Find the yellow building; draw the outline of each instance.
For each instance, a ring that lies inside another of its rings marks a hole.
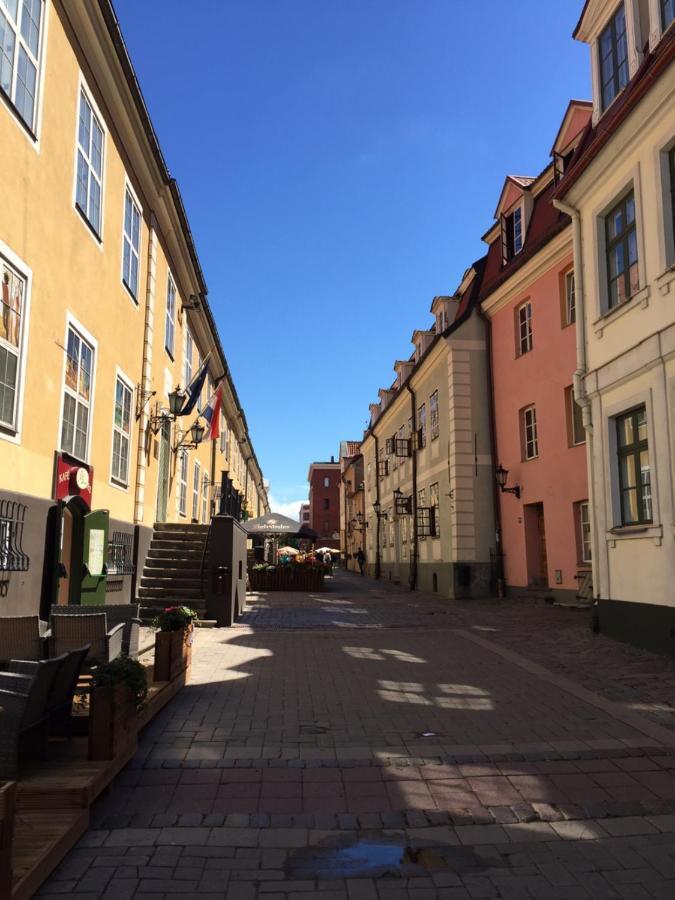
[[[110,2],[0,1],[7,39],[0,95],[0,170],[3,174],[0,240],[2,315],[0,322],[0,588],[7,613],[47,613],[50,602],[91,602],[114,590],[116,602],[131,596],[155,522],[208,522],[224,483],[231,507],[244,505],[252,516],[267,510],[267,494],[208,301],[206,285],[176,182],[169,175]],[[190,447],[190,428],[217,385],[222,385],[221,436]],[[170,392],[186,387],[206,359],[209,373],[198,406],[190,416],[170,417]]]

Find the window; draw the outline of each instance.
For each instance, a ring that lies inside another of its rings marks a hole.
[[[323,482],[323,484],[324,488],[328,488],[330,485],[330,481],[329,477],[324,477]]]
[[[430,424],[431,440],[433,441],[439,437],[439,421],[438,398],[438,390],[435,390],[430,396]]]
[[[13,521],[5,518],[0,518],[0,571],[10,571],[10,557],[12,541]]]
[[[125,193],[124,221],[123,228],[123,280],[133,297],[137,300],[138,292],[139,265],[140,249],[140,228],[141,218],[138,206],[134,200],[128,187]]]
[[[664,32],[669,28],[675,18],[675,0],[661,0],[662,28]]]
[[[668,151],[668,159],[669,181],[671,207],[670,211],[671,217],[671,234],[673,234],[673,238],[672,247],[675,254],[675,145]],[[671,1],[675,4],[675,0]]]
[[[592,558],[591,529],[589,503],[586,501],[578,504],[579,524],[580,550],[580,560],[585,563],[590,563]]]
[[[193,472],[193,484],[192,507],[191,514],[192,520],[199,521],[199,508],[201,479],[201,473],[199,461],[195,461]]]
[[[169,272],[167,282],[166,312],[165,325],[165,348],[173,360],[174,349],[175,327],[176,299],[176,286],[170,273]]]
[[[538,446],[537,431],[536,410],[534,406],[530,406],[522,411],[522,430],[523,436],[524,458],[528,460],[538,457]]]
[[[567,326],[575,323],[576,319],[575,284],[575,274],[573,269],[565,274],[564,279],[565,300],[564,315],[564,325]]]
[[[186,324],[185,333],[184,360],[184,387],[187,388],[192,379],[192,369],[193,341],[192,336]]]
[[[34,131],[40,51],[42,8],[42,0],[0,0],[0,87],[14,105],[17,111],[30,130]]]
[[[330,502],[329,498],[324,498],[323,501],[323,509],[325,510],[329,510],[330,508]]]
[[[422,404],[418,410],[418,447],[423,449],[426,445],[426,405]]]
[[[523,355],[532,350],[533,344],[532,321],[532,314],[531,303],[528,301],[520,306],[517,311],[518,333],[518,343],[519,355]]]
[[[100,237],[101,227],[102,180],[104,150],[104,132],[83,90],[80,94],[77,149],[76,190],[76,205],[91,226],[96,235]]]
[[[621,524],[626,525],[648,523],[652,521],[651,485],[647,430],[646,410],[644,406],[617,418],[617,434],[620,494],[621,498]]]
[[[132,396],[132,391],[121,378],[117,377],[116,381],[113,426],[112,471],[112,479],[123,485],[128,485],[130,446],[130,431]]]
[[[61,435],[61,450],[83,461],[87,459],[90,415],[91,387],[93,368],[93,348],[70,326],[67,335],[66,366],[63,403],[63,413]]]
[[[187,451],[181,449],[179,464],[179,515],[186,516],[187,492],[188,464],[188,456]]]
[[[523,245],[523,234],[522,207],[518,206],[512,213],[504,217],[502,223],[502,233],[503,261],[505,262],[511,259],[516,255],[521,252]]]
[[[430,507],[432,511],[430,519],[431,535],[435,537],[438,537],[440,533],[439,508],[439,483],[434,483],[430,485]]]
[[[582,407],[577,402],[574,395],[574,388],[571,386],[566,389],[566,394],[568,407],[567,412],[569,428],[569,437],[571,446],[585,443],[586,439],[585,429],[583,423]]]
[[[607,267],[608,279],[608,305],[610,309],[615,307],[633,295],[639,289],[639,282],[634,194],[631,190],[607,215],[605,221]]]
[[[419,516],[420,518],[420,510],[426,509],[426,492],[424,488],[418,490],[417,497],[418,523],[418,537],[421,539],[425,539],[428,530],[423,527],[420,527]]]
[[[26,282],[6,263],[0,259],[0,309],[2,314],[0,318],[0,426],[5,426],[12,430],[16,429],[17,419],[17,395],[19,387],[19,378],[21,357],[23,322],[26,288]]]
[[[626,22],[624,5],[623,2],[600,36],[598,45],[602,107],[603,112],[627,84],[629,79]]]
[[[223,452],[227,461],[230,457],[230,453],[229,430],[227,420],[223,418],[222,420],[221,443],[221,452]]]

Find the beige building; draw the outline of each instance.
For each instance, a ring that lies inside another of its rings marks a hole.
[[[365,515],[365,490],[363,458],[358,441],[342,441],[340,445],[340,548],[345,565],[349,571],[360,572],[357,558],[359,550],[365,551],[366,520]]]
[[[436,297],[433,303],[434,328],[413,333],[414,352],[409,358],[395,363],[396,379],[390,387],[379,391],[379,402],[371,405],[371,422],[361,445],[365,477],[366,559],[369,574],[452,598],[487,594],[495,581],[495,481],[491,448],[485,324],[475,311],[483,269],[483,260],[469,269],[454,297]]]
[[[0,588],[7,613],[47,613],[50,602],[101,602],[111,590],[117,602],[131,597],[155,521],[207,522],[219,501],[224,472],[229,495],[253,515],[268,508],[266,491],[207,298],[206,285],[176,182],[168,172],[110,3],[45,0],[19,4],[0,0],[7,38],[0,98],[0,171],[4,172],[0,233],[2,316],[0,323]],[[190,430],[218,384],[222,391],[220,438],[195,444]],[[170,393],[189,384],[206,360],[209,373],[191,415],[172,417]]]
[[[583,408],[587,439],[592,517],[593,585],[601,631],[673,652],[675,648],[675,244],[675,35],[673,4],[650,0],[587,0],[575,36],[590,46],[593,78],[593,118],[557,192],[559,207],[573,216],[578,315],[575,393]]]

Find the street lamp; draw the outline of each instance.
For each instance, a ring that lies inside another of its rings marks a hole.
[[[508,470],[504,469],[501,465],[498,465],[495,471],[496,482],[502,493],[509,493],[514,494],[517,499],[519,499],[521,491],[520,486],[516,485],[512,487],[505,487],[508,479]]]
[[[187,433],[173,448],[175,453],[179,449],[196,448],[202,441],[206,428],[197,419],[192,425]],[[190,436],[190,440],[186,440],[187,434]]]
[[[178,384],[174,390],[168,394],[169,407],[169,411],[172,418],[175,419],[180,416],[181,410],[184,404],[186,394]]]

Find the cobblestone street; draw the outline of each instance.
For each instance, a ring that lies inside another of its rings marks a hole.
[[[675,721],[672,704],[675,663],[591,633],[588,612],[517,600],[450,602],[339,572],[324,595],[252,595],[237,627],[197,632],[190,682],[144,733],[137,757],[92,811],[92,827],[39,894],[111,900],[170,896],[278,900],[365,900],[515,898],[671,898],[675,896]]]

